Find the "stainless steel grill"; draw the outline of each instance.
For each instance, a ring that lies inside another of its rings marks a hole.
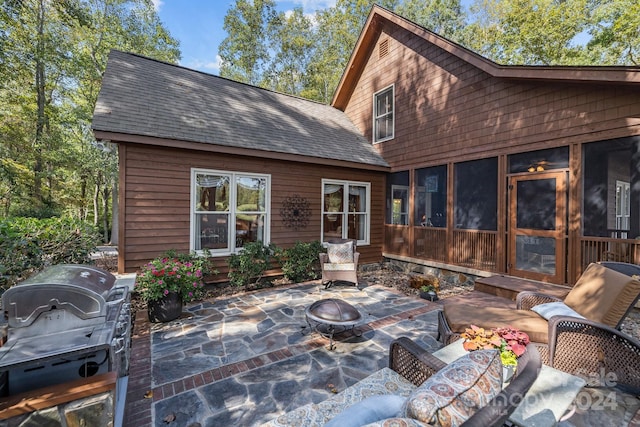
[[[2,305],[7,324],[7,341],[0,349],[1,388],[4,395],[10,395],[101,373],[116,371],[119,377],[128,375],[131,327],[129,286],[119,284],[112,274],[96,267],[81,265],[58,265],[49,268],[11,288],[2,295]]]

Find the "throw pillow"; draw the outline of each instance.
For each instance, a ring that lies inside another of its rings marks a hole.
[[[407,398],[396,395],[376,395],[363,400],[349,407],[325,424],[325,427],[358,427],[386,419],[397,417],[401,412]]]
[[[480,409],[488,404],[502,389],[502,365],[499,350],[479,350],[470,352],[454,361],[433,375],[418,388],[407,400],[404,410],[404,416],[416,419],[425,423],[434,425],[459,426],[467,420]]]
[[[395,417],[393,418],[389,418],[371,423],[361,427],[429,427],[428,425],[417,420],[409,418],[399,418]]]
[[[569,316],[584,319],[584,317],[571,308],[567,306],[564,302],[551,302],[537,305],[531,308],[531,310],[537,313],[548,321],[552,316]]]
[[[353,263],[353,242],[351,241],[341,243],[327,243],[327,252],[330,263]]]

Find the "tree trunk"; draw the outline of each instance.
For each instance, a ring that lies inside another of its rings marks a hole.
[[[37,117],[35,139],[34,143],[35,149],[34,168],[34,175],[33,198],[38,207],[42,207],[42,181],[41,176],[43,167],[42,150],[46,120],[45,103],[46,105],[45,82],[45,62],[44,58],[45,50],[45,37],[44,33],[45,13],[45,9],[44,0],[39,0],[38,4],[35,65],[35,79],[37,102]]]
[[[101,190],[100,189],[100,185],[96,183],[93,198],[93,209],[94,213],[93,224],[94,226],[98,226],[99,218],[99,206],[98,208],[100,194]]]
[[[109,243],[109,223],[108,219],[109,207],[110,191],[109,186],[105,185],[102,191],[102,202],[103,206],[102,213],[103,238],[103,243]]]
[[[119,203],[118,199],[119,195],[118,181],[115,179],[113,180],[112,201],[112,221],[111,238],[110,243],[114,245],[118,245],[119,221]]]

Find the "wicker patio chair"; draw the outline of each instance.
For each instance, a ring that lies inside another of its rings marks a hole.
[[[593,321],[573,317],[560,316],[550,319],[549,358],[550,366],[562,371],[584,378],[588,386],[616,386],[623,390],[637,395],[640,391],[640,342],[618,330]]]
[[[322,283],[327,289],[337,282],[350,282],[357,286],[358,282],[357,273],[359,257],[359,253],[357,252],[356,241],[352,239],[334,239],[327,242],[327,253],[319,253],[322,276]]]
[[[630,276],[640,276],[640,265],[633,264],[624,262],[602,261],[598,263],[606,267],[624,274]]]
[[[550,364],[548,344],[554,324],[532,311],[533,307],[544,303],[555,302],[562,302],[587,319],[614,328],[619,329],[628,312],[634,307],[640,296],[640,281],[603,265],[594,263],[589,265],[572,289],[563,300],[541,293],[527,291],[519,293],[516,300],[516,309],[507,308],[482,307],[463,304],[449,305],[445,304],[444,309],[438,313],[438,337],[446,345],[460,338],[460,333],[471,324],[487,328],[499,327],[509,325],[517,328],[529,334],[531,341],[536,343],[544,364]]]
[[[536,379],[541,367],[541,361],[540,356],[535,346],[528,345],[527,350],[518,360],[518,366],[514,376],[508,385],[485,406],[479,410],[461,426],[470,427],[504,426],[509,417],[521,402],[529,389]],[[392,342],[389,352],[389,367],[416,385],[419,386],[435,373],[446,366],[444,362],[432,355],[407,337],[400,337]]]

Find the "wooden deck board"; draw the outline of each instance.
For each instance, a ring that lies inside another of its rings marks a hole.
[[[531,291],[540,292],[563,299],[571,289],[570,287],[542,282],[505,275],[496,275],[484,278],[478,278],[475,282],[474,290],[501,297],[510,299],[514,301],[519,293],[523,291]]]
[[[22,414],[44,409],[62,404],[115,389],[117,378],[116,372],[107,372],[109,373],[99,374],[93,377],[77,379],[69,382],[50,386],[4,398],[0,402],[0,420],[7,419]]]

